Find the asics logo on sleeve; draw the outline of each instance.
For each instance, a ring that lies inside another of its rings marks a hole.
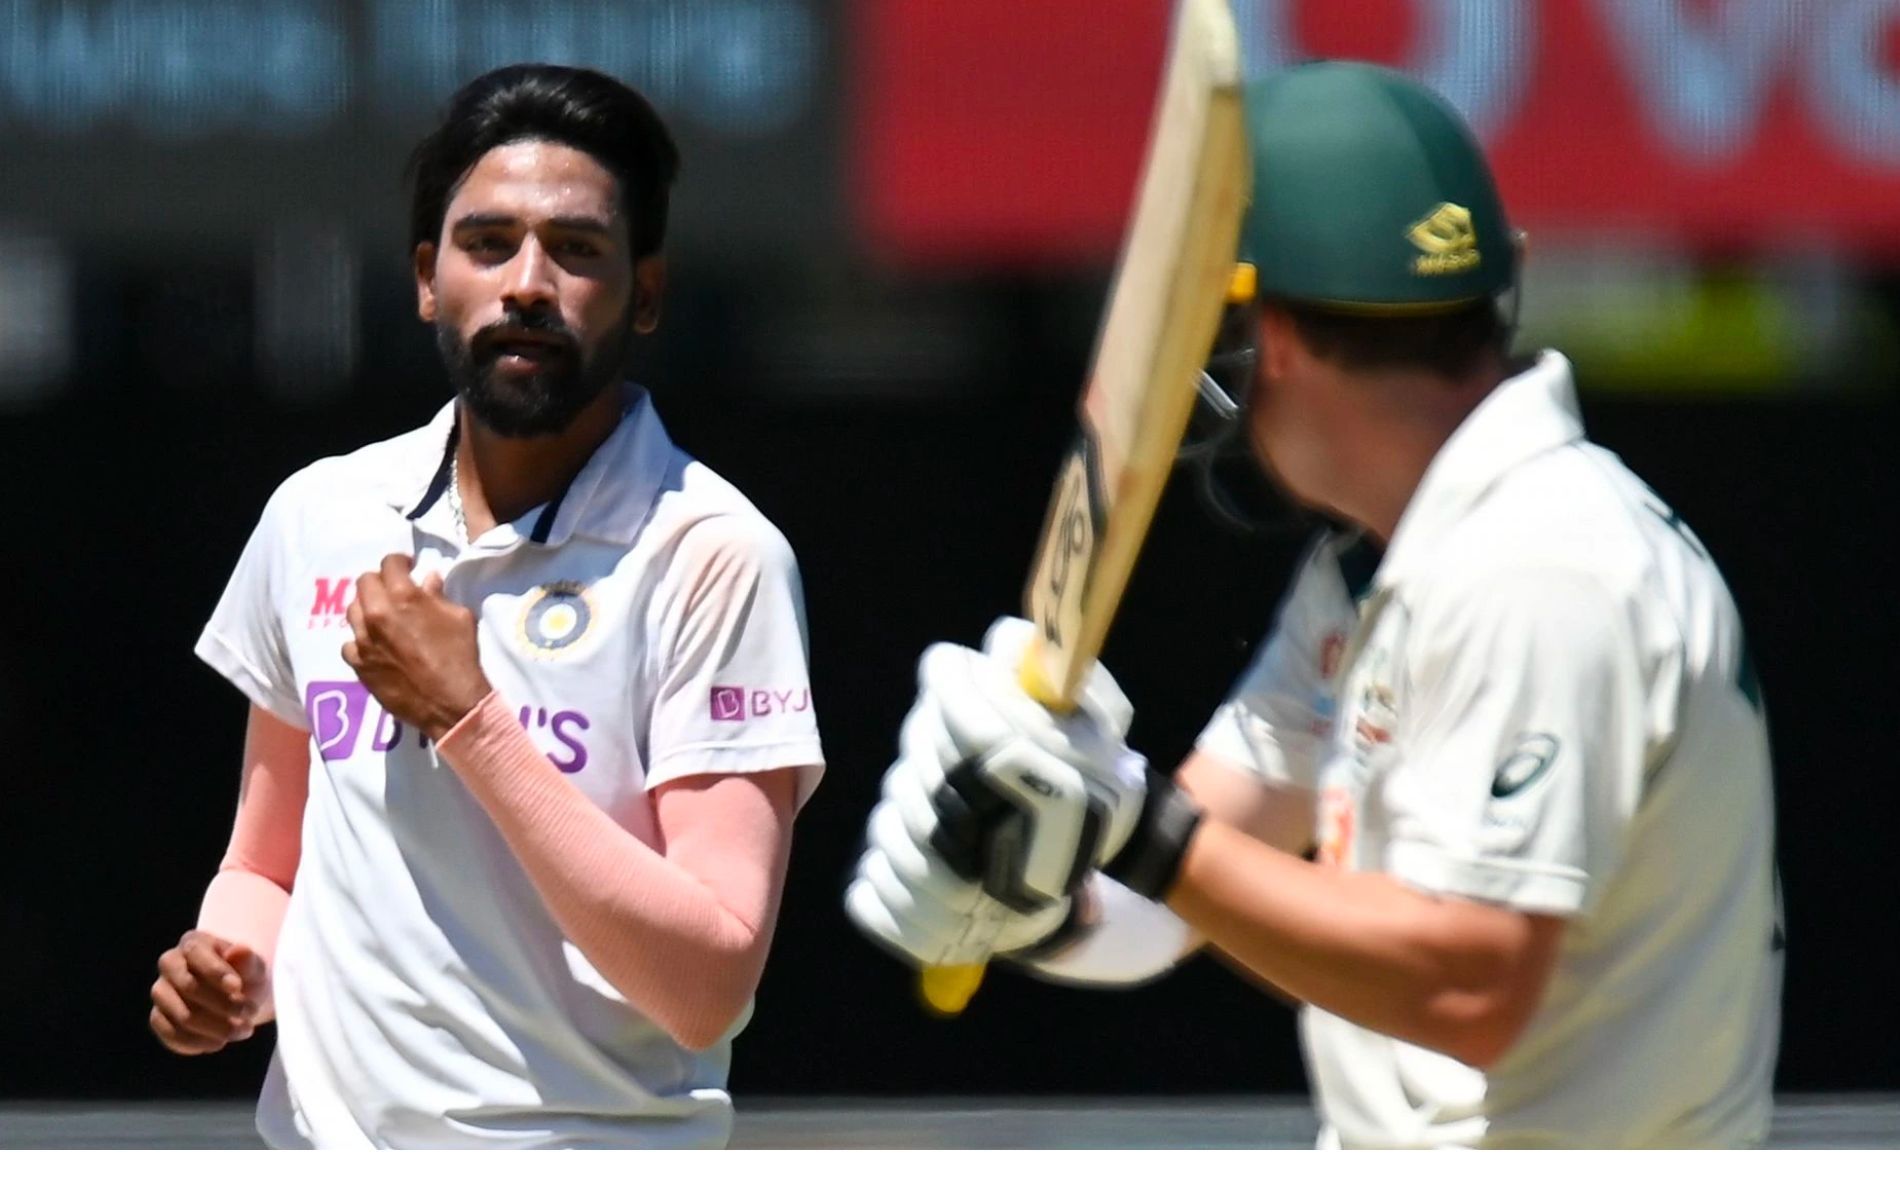
[[[1524,734],[1517,739],[1510,754],[1500,763],[1491,785],[1490,793],[1493,798],[1506,798],[1522,790],[1543,775],[1554,761],[1559,749],[1559,741],[1549,734]]]

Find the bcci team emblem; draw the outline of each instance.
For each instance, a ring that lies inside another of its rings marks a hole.
[[[591,626],[592,614],[583,585],[572,581],[557,581],[542,586],[533,592],[524,606],[520,630],[522,640],[531,649],[543,655],[550,655],[568,650],[585,636]]]

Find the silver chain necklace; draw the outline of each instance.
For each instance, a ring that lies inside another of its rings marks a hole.
[[[465,543],[469,541],[465,516],[459,486],[459,453],[452,453],[447,493],[450,510],[459,539]]]

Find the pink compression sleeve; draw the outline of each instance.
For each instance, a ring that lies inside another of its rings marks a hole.
[[[250,947],[269,964],[274,958],[275,946],[300,857],[301,824],[307,797],[309,756],[309,736],[258,707],[252,706],[247,727],[238,809],[229,846],[202,902],[198,927]]]
[[[656,803],[660,849],[648,845],[616,823],[561,774],[534,745],[506,703],[492,692],[438,742],[438,751],[484,807],[512,848],[561,929],[627,1000],[689,1050],[713,1046],[739,1017],[759,982],[771,937],[789,853],[794,784],[792,770],[681,781],[663,788]]]

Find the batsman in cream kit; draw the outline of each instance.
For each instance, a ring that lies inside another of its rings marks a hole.
[[[620,379],[633,336],[654,327],[664,276],[658,252],[676,154],[659,120],[637,94],[602,75],[557,67],[514,67],[468,84],[416,158],[414,228],[420,313],[434,327],[459,393],[423,428],[299,470],[272,495],[196,650],[253,703],[237,829],[196,928],[161,960],[151,1022],[163,1042],[183,1054],[215,1050],[274,1017],[278,1040],[259,1108],[259,1130],[274,1147],[622,1147],[723,1145],[732,1124],[726,1081],[733,1039],[745,1025],[776,919],[795,815],[822,773],[800,581],[786,540],[734,487],[672,444],[647,392]]]
[[[1261,647],[1173,776],[1155,774],[1128,740],[1135,707],[1098,663],[1068,712],[1044,707],[1025,662],[1046,635],[1020,619],[998,621],[982,649],[932,646],[844,903],[861,930],[905,960],[939,974],[993,957],[1056,983],[1126,986],[1159,976],[1204,945],[1299,1004],[1308,1072],[1328,1147],[1736,1147],[1766,1140],[1779,1029],[1783,938],[1775,880],[1772,776],[1765,710],[1734,602],[1706,547],[1649,487],[1584,435],[1570,363],[1558,352],[1513,356],[1511,303],[1521,251],[1477,142],[1448,103],[1404,75],[1365,64],[1319,61],[1253,80],[1243,94],[1252,188],[1239,248],[1258,276],[1244,395],[1224,397],[1233,438],[1297,504],[1331,519],[1311,546]]]

